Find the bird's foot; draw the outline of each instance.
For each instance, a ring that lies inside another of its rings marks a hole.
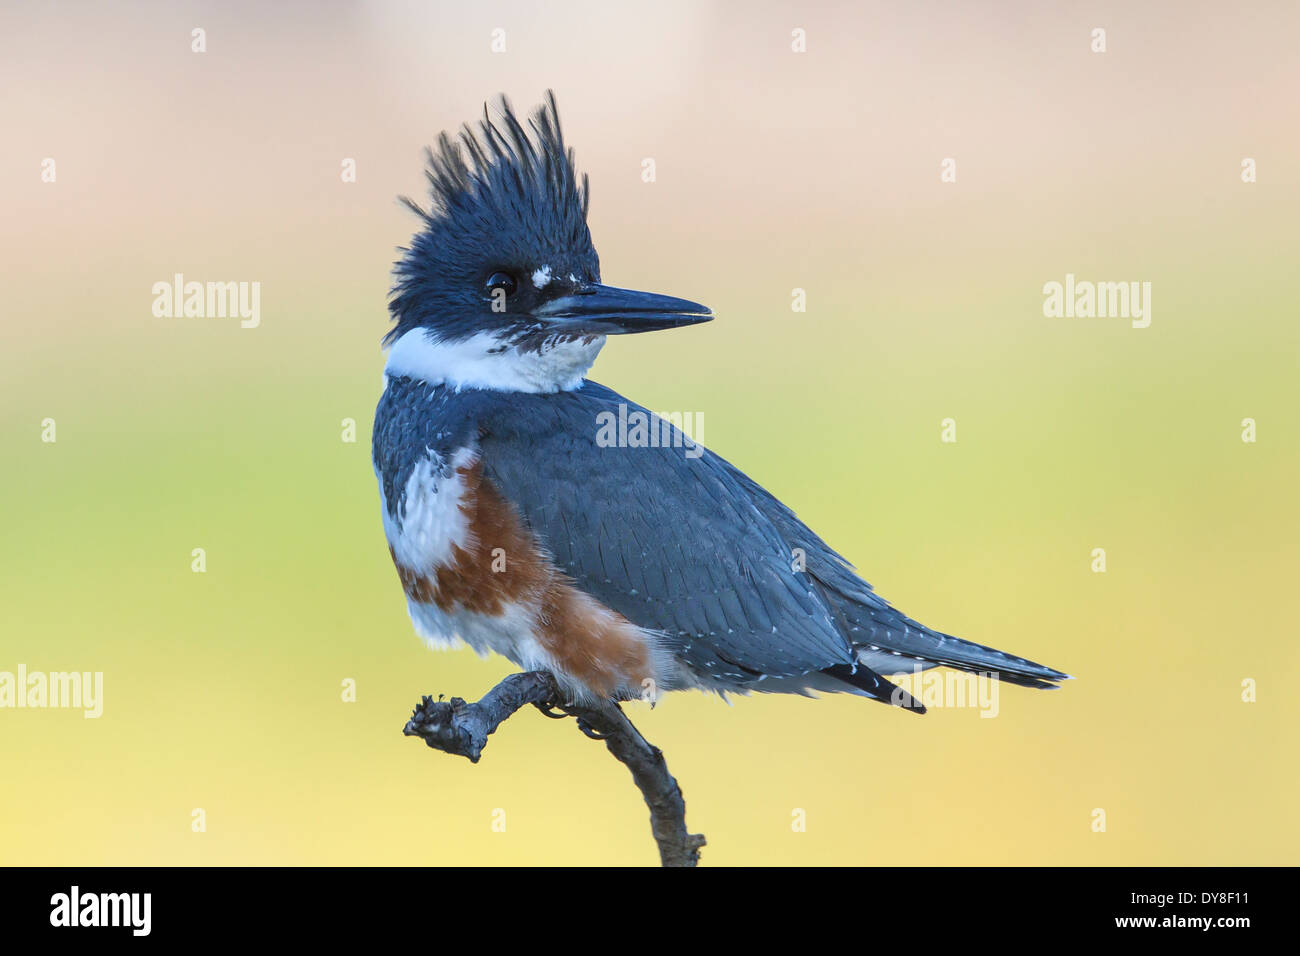
[[[564,719],[575,715],[567,710],[561,705],[557,705],[551,702],[535,703],[534,706],[545,716],[552,719]]]

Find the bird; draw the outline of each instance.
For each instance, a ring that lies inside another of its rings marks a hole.
[[[394,264],[382,392],[374,419],[372,451],[385,535],[415,632],[435,649],[470,647],[485,658],[495,652],[527,671],[549,671],[572,707],[658,699],[670,691],[696,689],[721,695],[850,693],[923,714],[924,705],[890,678],[942,665],[1031,688],[1054,689],[1070,675],[1020,657],[931,629],[895,609],[789,508],[732,463],[682,435],[678,427],[587,376],[608,337],[684,328],[713,320],[712,310],[691,300],[605,285],[588,224],[590,188],[563,136],[553,91],[523,118],[504,96],[476,123],[426,149],[429,204],[400,197],[421,224]],[[664,440],[641,447],[602,439],[602,427],[618,415],[644,415]]]

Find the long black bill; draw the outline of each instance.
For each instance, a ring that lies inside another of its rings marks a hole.
[[[691,301],[668,296],[599,285],[589,285],[571,294],[550,301],[533,310],[533,315],[556,328],[596,334],[629,334],[675,328],[710,321],[714,315],[707,307]]]

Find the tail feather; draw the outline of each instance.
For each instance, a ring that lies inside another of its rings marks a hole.
[[[858,686],[878,679],[890,688],[894,687],[881,676],[940,666],[998,677],[1002,681],[1028,687],[1051,689],[1070,675],[1038,663],[930,629],[905,616],[874,592],[870,584],[859,577],[847,560],[832,549],[796,517],[793,511],[740,471],[724,462],[735,480],[750,494],[753,502],[791,546],[805,551],[807,572],[826,601],[839,630],[857,653],[858,667],[833,668],[824,672],[866,694],[883,700],[869,687]]]
[[[856,652],[860,663],[882,674],[899,674],[935,666],[945,666],[968,672],[987,674],[1005,682],[1038,689],[1056,689],[1059,681],[1072,679],[1069,674],[1024,658],[990,647],[929,629],[889,606],[879,607],[843,600],[836,607],[844,635]]]
[[[918,663],[921,667],[944,666],[968,672],[986,674],[1008,683],[1039,689],[1056,689],[1059,681],[1071,679],[1071,675],[1033,661],[963,639],[927,629],[913,621],[906,620],[902,627],[880,633],[879,629],[866,641],[860,642],[852,632],[848,635],[860,661],[868,666],[887,673],[891,672],[886,662],[891,660],[899,666],[893,673],[909,673]]]
[[[925,706],[904,689],[899,687],[868,667],[860,664],[855,668],[849,665],[837,665],[825,669],[821,672],[855,689],[871,699],[907,709],[919,714],[927,713]]]

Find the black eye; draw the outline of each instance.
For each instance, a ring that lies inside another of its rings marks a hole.
[[[486,288],[490,295],[500,288],[508,297],[516,291],[517,285],[516,280],[509,274],[504,272],[495,272],[488,279],[486,283]]]

